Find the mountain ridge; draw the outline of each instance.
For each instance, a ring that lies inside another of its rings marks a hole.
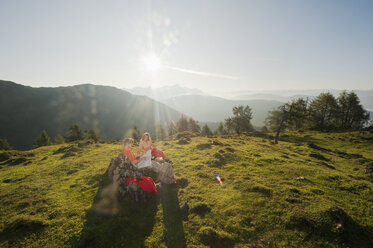
[[[35,88],[8,81],[0,81],[0,137],[7,139],[11,145],[19,149],[29,149],[44,128],[50,136],[54,137],[59,133],[64,135],[70,125],[77,124],[85,129],[92,128],[98,132],[103,139],[115,139],[123,137],[135,124],[142,131],[153,132],[156,123],[168,124],[170,120],[176,121],[180,117],[181,113],[167,106],[148,97],[135,95],[115,87],[86,84],[74,86],[66,86],[54,88],[45,87]]]

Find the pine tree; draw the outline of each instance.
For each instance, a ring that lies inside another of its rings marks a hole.
[[[140,140],[141,136],[140,132],[135,124],[131,130],[130,131],[130,135],[128,135],[136,141]]]
[[[88,133],[88,137],[86,138],[93,140],[94,142],[98,142],[100,139],[99,135],[92,129],[89,129],[87,135]]]
[[[76,124],[69,126],[69,130],[68,135],[66,140],[69,142],[80,140],[84,139],[83,134],[80,128],[77,124]]]
[[[188,130],[194,132],[200,133],[201,129],[197,121],[196,121],[192,118],[190,117],[188,121]]]
[[[166,137],[166,133],[164,128],[162,124],[160,124],[160,123],[156,125],[155,128],[156,139],[159,140],[164,140]]]
[[[369,119],[369,113],[363,108],[357,95],[353,92],[347,93],[347,91],[343,91],[339,96],[337,100],[339,106],[338,121],[338,127],[343,129],[362,128]]]
[[[250,107],[241,105],[236,107],[232,109],[234,117],[230,117],[225,120],[227,128],[232,129],[238,134],[245,132],[253,131],[254,129],[251,123],[252,115],[252,111]]]
[[[178,133],[179,132],[187,131],[189,130],[188,127],[189,125],[188,120],[183,114],[178,121],[176,125]]]
[[[39,137],[36,140],[36,147],[46,146],[51,145],[51,143],[50,138],[45,130],[43,130]]]
[[[268,115],[265,120],[265,125],[272,131],[277,131],[279,128],[281,121],[283,118],[283,111],[282,111],[278,108],[279,109],[275,109],[268,112]]]
[[[61,144],[65,143],[65,140],[61,134],[58,134],[54,139],[54,143],[57,144]]]
[[[321,130],[334,128],[336,125],[338,114],[338,105],[336,100],[332,94],[328,93],[322,93],[316,97],[310,104],[309,108],[310,118],[310,124],[312,128]]]
[[[223,135],[227,133],[227,131],[226,131],[222,122],[220,122],[218,127],[216,131],[217,134]]]
[[[308,115],[307,104],[307,100],[306,100],[302,98],[297,98],[299,99],[293,100],[289,103],[286,103],[286,109],[290,109],[291,107],[291,111],[285,124],[288,129],[293,130],[298,130],[306,128],[308,124]]]
[[[9,144],[7,140],[4,138],[5,139],[0,138],[0,150],[9,150],[13,148],[9,145]]]
[[[209,127],[208,127],[206,123],[202,128],[201,133],[202,136],[211,136],[213,134]]]
[[[168,128],[168,135],[170,136],[174,135],[177,131],[177,129],[173,120],[171,120],[169,125]]]

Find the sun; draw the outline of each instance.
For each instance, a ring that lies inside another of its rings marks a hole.
[[[156,54],[152,53],[146,56],[143,61],[148,71],[149,70],[151,72],[155,72],[159,70],[162,66],[161,60]]]

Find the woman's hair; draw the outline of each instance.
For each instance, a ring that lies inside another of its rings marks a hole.
[[[134,142],[134,139],[132,138],[125,138],[123,142],[124,145],[131,144],[135,143]]]
[[[144,137],[147,136],[150,142],[151,140],[151,138],[149,133],[147,132],[145,132],[142,136],[141,140],[144,140]]]

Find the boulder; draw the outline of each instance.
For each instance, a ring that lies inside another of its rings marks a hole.
[[[139,187],[135,182],[130,182],[127,186],[127,179],[133,177],[140,177],[145,176],[154,178],[158,178],[162,183],[170,184],[174,182],[174,178],[172,166],[171,164],[165,162],[161,163],[152,160],[152,167],[142,168],[138,168],[131,163],[130,159],[122,154],[119,154],[118,156],[112,159],[108,168],[107,173],[108,177],[112,180],[120,200],[127,196],[133,197],[135,201],[146,200],[149,195]]]

